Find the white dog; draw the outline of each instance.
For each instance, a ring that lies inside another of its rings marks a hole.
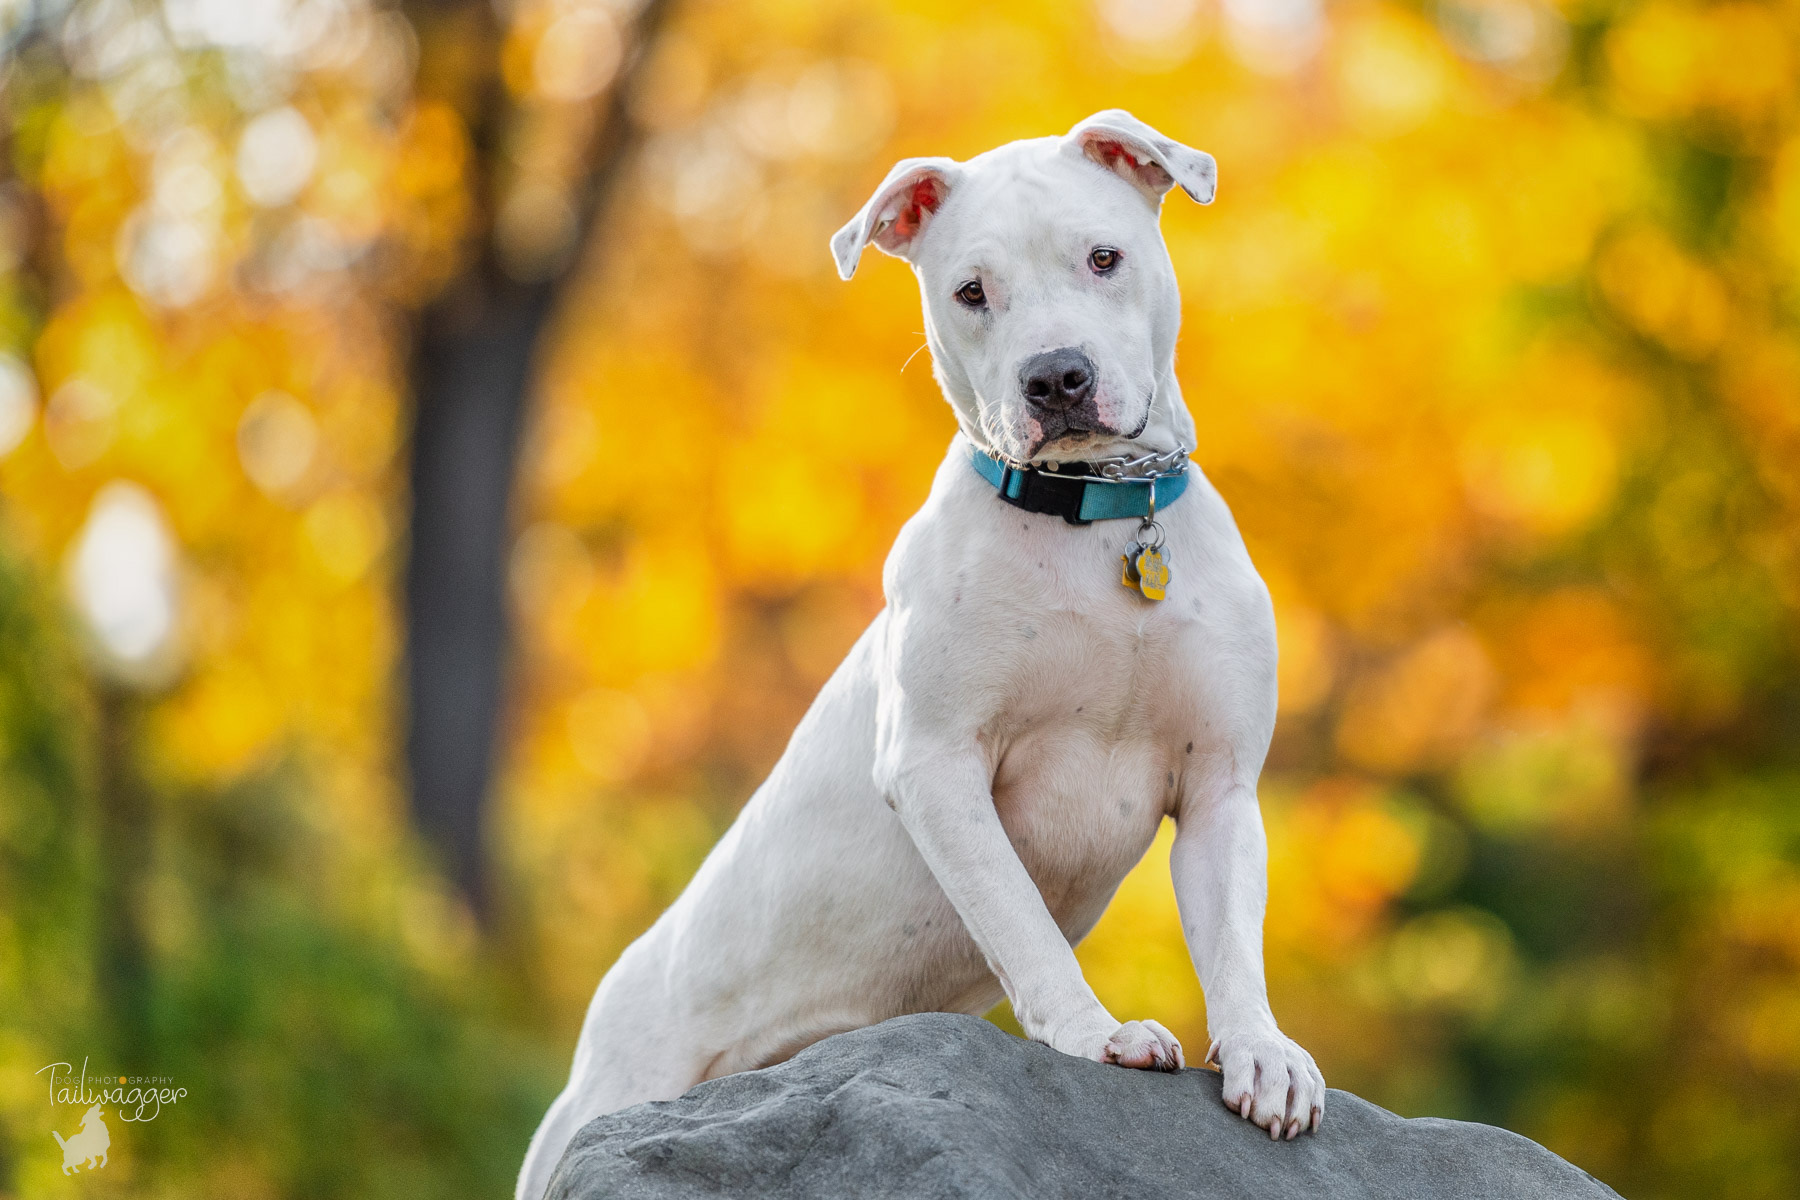
[[[65,1175],[78,1173],[85,1165],[90,1171],[106,1166],[110,1140],[109,1132],[103,1119],[103,1108],[96,1103],[85,1112],[80,1131],[65,1140],[58,1131],[51,1131],[63,1154],[63,1171]]]
[[[820,693],[780,760],[682,895],[602,979],[584,1022],[569,1081],[530,1143],[516,1196],[538,1200],[574,1131],[596,1116],[642,1102],[676,1097],[703,1080],[779,1062],[826,1036],[918,1011],[985,1012],[1005,994],[1026,1034],[1067,1054],[1128,1067],[1175,1070],[1184,1064],[1178,1041],[1153,1020],[1119,1021],[1085,982],[1073,952],[1168,815],[1178,822],[1170,866],[1228,1106],[1280,1138],[1319,1125],[1326,1087],[1310,1055],[1278,1029],[1267,1000],[1261,950],[1267,851],[1255,788],[1276,717],[1276,645],[1271,603],[1223,500],[1186,458],[1195,430],[1173,374],[1180,294],[1157,224],[1162,195],[1176,184],[1203,204],[1214,196],[1215,162],[1117,110],[1084,120],[1065,137],[1020,141],[968,160],[903,160],[831,244],[846,280],[868,242],[911,263],[920,281],[933,367],[961,425],[922,509],[903,529],[885,565],[886,605]]]

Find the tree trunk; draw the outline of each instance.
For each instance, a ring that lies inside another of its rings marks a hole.
[[[486,915],[491,899],[487,864],[487,812],[503,702],[509,631],[506,596],[511,500],[537,355],[564,279],[595,254],[596,246],[578,247],[559,274],[543,282],[515,283],[502,271],[490,228],[462,274],[419,317],[412,368],[413,410],[409,557],[404,577],[407,719],[406,757],[413,817],[479,915]],[[636,19],[630,55],[610,89],[585,177],[577,187],[577,211],[587,240],[605,223],[598,219],[635,140],[625,101],[670,6],[668,0],[648,0]],[[495,211],[490,164],[502,151],[508,102],[496,78],[491,84],[474,128],[486,212]]]

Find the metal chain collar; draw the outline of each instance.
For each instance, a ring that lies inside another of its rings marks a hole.
[[[1122,456],[1082,461],[1101,478],[1112,481],[1151,479],[1181,474],[1186,468],[1191,448],[1179,444],[1175,449],[1164,452],[1155,452],[1132,458]],[[1030,464],[1035,469],[1051,473],[1059,473],[1060,464],[1053,461]]]

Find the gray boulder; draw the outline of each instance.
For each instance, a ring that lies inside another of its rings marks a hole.
[[[1523,1136],[1480,1124],[1428,1118],[1408,1120],[1334,1089],[1319,1133],[1280,1143],[1223,1108],[1219,1075],[1194,1068],[1169,1076],[1089,1063],[1019,1039],[974,1017],[924,1013],[829,1038],[782,1065],[705,1082],[677,1100],[642,1105],[591,1121],[572,1141],[548,1189],[549,1200],[661,1200],[676,1197],[778,1197],[788,1200],[899,1197],[941,1200],[1155,1198],[1369,1200],[1617,1197],[1613,1190]]]

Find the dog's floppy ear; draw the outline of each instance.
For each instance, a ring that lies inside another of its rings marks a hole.
[[[950,158],[908,158],[896,164],[862,209],[832,237],[830,244],[841,279],[849,280],[855,272],[864,247],[871,241],[885,252],[910,261],[912,245],[947,197],[959,166]]]
[[[1063,139],[1066,152],[1080,155],[1117,174],[1144,192],[1158,206],[1164,193],[1177,184],[1198,203],[1211,204],[1216,191],[1216,163],[1212,156],[1170,139],[1128,113],[1118,109],[1099,112],[1077,124]]]

